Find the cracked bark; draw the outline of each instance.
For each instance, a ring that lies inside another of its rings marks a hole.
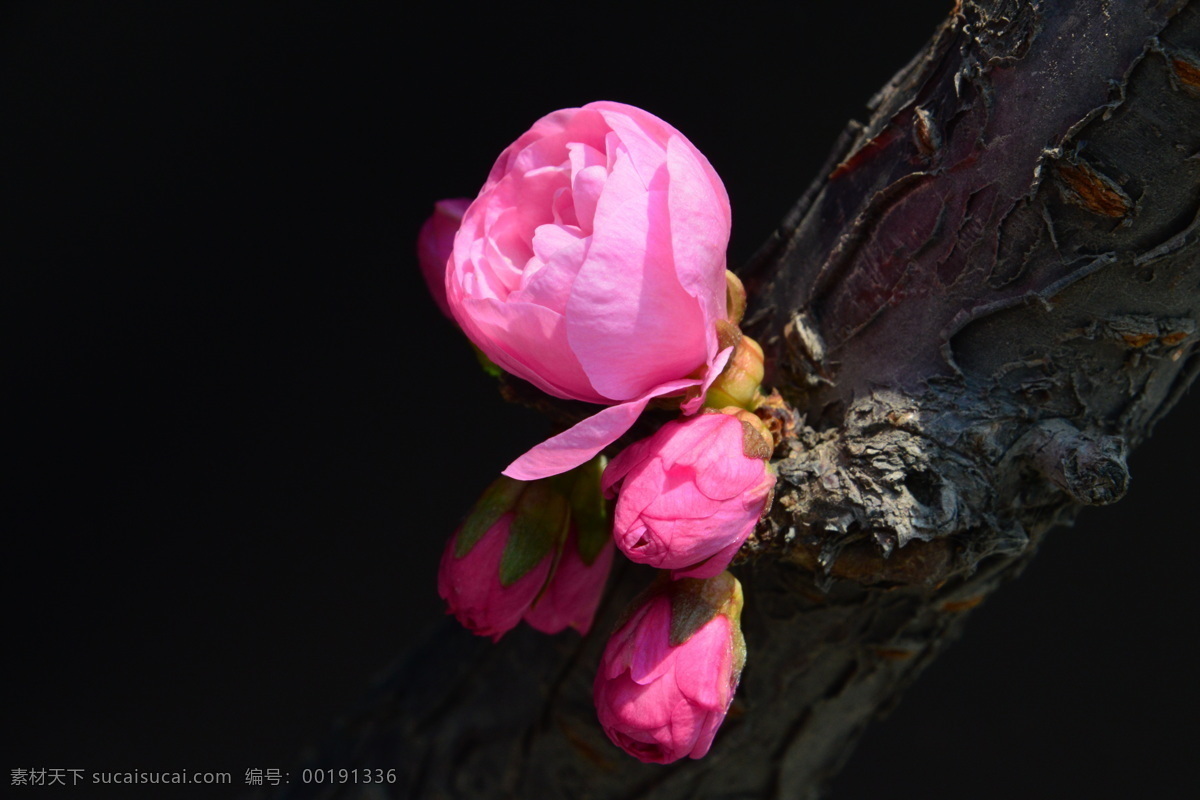
[[[1144,439],[1200,371],[1195,321],[1200,310],[1200,6],[1196,2],[962,2],[927,47],[876,96],[868,124],[850,123],[821,174],[743,273],[752,297],[746,330],[763,344],[772,367],[768,379],[797,411],[779,421],[791,433],[774,456],[780,479],[776,501],[735,570],[746,588],[744,627],[750,655],[739,696],[708,758],[662,767],[637,763],[614,750],[595,723],[590,697],[593,670],[612,620],[648,576],[630,564],[619,570],[591,637],[544,637],[521,627],[496,646],[447,625],[352,712],[310,766],[397,768],[396,785],[293,786],[281,797],[806,797],[818,795],[867,725],[886,711],[991,591],[1020,572],[1050,528],[1071,522],[1081,505],[1114,503],[1128,487],[1125,453]],[[578,409],[536,401],[565,419]],[[520,400],[527,392],[509,382],[506,394]]]

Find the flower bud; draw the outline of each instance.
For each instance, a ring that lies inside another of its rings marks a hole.
[[[676,577],[711,577],[726,568],[768,505],[775,479],[766,462],[771,450],[758,427],[732,414],[708,413],[667,423],[657,433],[628,447],[611,462],[604,475],[603,488],[610,497],[620,489],[614,515],[613,537],[618,547],[633,561],[676,572]]]
[[[554,555],[566,536],[570,513],[567,500],[544,481],[525,483],[502,476],[486,491],[444,551],[438,574],[438,593],[447,603],[449,612],[474,633],[497,640],[518,623],[542,590],[550,574]]]
[[[602,545],[601,549],[589,562],[581,549],[578,529],[572,526],[558,563],[542,594],[524,614],[524,620],[532,627],[544,633],[554,634],[573,626],[580,634],[586,634],[590,628],[602,595],[613,560],[614,548],[610,539]]]
[[[525,614],[524,620],[536,629],[546,633],[556,633],[571,626],[582,634],[589,630],[601,598],[612,563],[614,551],[607,505],[600,488],[600,480],[607,460],[601,456],[551,481],[563,489],[568,497],[571,510],[570,532],[553,573],[542,594]]]
[[[456,618],[471,631],[497,639],[524,619],[534,628],[550,634],[572,627],[584,634],[589,629],[602,594],[613,556],[606,503],[599,488],[605,460],[601,457],[552,479],[524,482],[501,476],[482,496],[444,552],[438,576],[439,592]]]
[[[684,757],[699,758],[707,753],[732,701],[745,661],[745,647],[739,624],[743,595],[738,581],[727,572],[705,580],[659,580],[632,603],[625,619],[607,642],[594,685],[594,698],[600,723],[609,739],[626,752],[644,762],[669,763]]]
[[[428,288],[443,315],[452,318],[446,297],[446,275],[447,263],[453,251],[453,243],[463,216],[472,201],[466,198],[445,199],[436,203],[432,214],[421,227],[417,240],[417,251],[418,261]]]
[[[741,335],[734,346],[733,352],[725,368],[707,391],[704,403],[706,407],[718,409],[733,406],[753,410],[757,408],[762,398],[760,389],[764,376],[764,355],[761,346],[749,336]]]

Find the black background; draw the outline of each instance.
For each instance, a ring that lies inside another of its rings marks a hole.
[[[723,175],[734,205],[733,264],[746,259],[809,182],[841,127],[929,36],[950,2],[756,5],[732,13],[564,5],[470,10],[457,4],[172,3],[16,2],[0,10],[0,114],[6,333],[7,459],[14,475],[5,485],[5,768],[81,768],[87,770],[231,770],[238,786],[247,768],[287,768],[407,645],[441,617],[434,576],[442,544],[474,497],[506,463],[547,432],[539,418],[501,402],[456,332],[428,300],[413,257],[414,235],[436,199],[474,194],[498,152],[545,112],[602,98],[642,105],[685,132]],[[835,784],[835,797],[1176,796],[1191,784],[1198,700],[1192,651],[1197,606],[1193,470],[1181,466],[1197,442],[1192,396],[1132,459],[1133,489],[1118,507],[1085,512],[1075,529],[1056,532],[1022,580],[994,596],[885,723],[874,727]],[[12,795],[96,796],[94,789],[11,789]],[[190,796],[232,796],[234,790],[192,789]]]

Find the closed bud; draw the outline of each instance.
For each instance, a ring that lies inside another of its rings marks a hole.
[[[767,507],[776,480],[765,460],[772,452],[762,435],[763,430],[739,416],[758,419],[743,410],[731,409],[735,414],[708,413],[667,423],[654,435],[631,445],[614,459],[605,472],[603,484],[606,494],[619,494],[614,513],[613,537],[618,547],[634,562],[676,572],[676,577],[712,577],[726,568]]]
[[[750,337],[741,334],[734,346],[734,350],[725,368],[708,390],[703,404],[710,408],[720,408],[734,406],[751,410],[756,409],[762,400],[761,387],[764,376],[764,354],[760,345]]]
[[[590,628],[600,601],[612,563],[615,549],[610,538],[589,561],[582,552],[579,531],[572,526],[553,574],[541,595],[524,614],[524,620],[535,629],[548,634],[557,633],[570,627],[582,634],[587,633]]]
[[[438,590],[453,615],[472,632],[498,640],[506,632],[517,625],[544,587],[553,565],[554,556],[566,537],[569,520],[569,507],[566,499],[544,482],[528,483],[501,476],[483,495],[444,551],[438,574]]]
[[[633,602],[623,622],[607,642],[594,685],[594,698],[600,723],[611,741],[626,752],[644,762],[669,763],[684,757],[699,758],[707,753],[731,703],[745,662],[746,650],[740,628],[742,593],[739,581],[726,572],[705,580],[659,580]]]
[[[430,293],[443,314],[453,320],[446,298],[446,271],[448,261],[453,249],[453,243],[464,213],[471,204],[471,200],[466,198],[439,200],[435,205],[433,213],[422,226],[418,234],[417,245],[418,262]],[[471,346],[480,365],[487,374],[493,377],[499,377],[502,371],[473,342]]]
[[[585,464],[551,480],[567,496],[571,511],[570,532],[562,549],[554,571],[542,594],[525,614],[524,620],[537,630],[552,634],[571,627],[584,634],[590,629],[610,571],[614,553],[607,502],[602,495],[600,483],[606,460],[602,455]]]
[[[429,290],[440,310],[446,317],[452,317],[446,298],[446,271],[448,261],[453,251],[453,243],[463,216],[471,201],[465,197],[438,201],[435,205],[433,213],[422,226],[418,234],[417,245],[418,262]]]
[[[468,630],[497,639],[523,619],[540,631],[553,634],[570,626],[584,634],[590,627],[612,563],[613,548],[608,529],[607,505],[599,489],[604,461],[602,457],[552,479],[524,482],[502,476],[485,492],[444,551],[438,577],[438,588],[450,611]]]

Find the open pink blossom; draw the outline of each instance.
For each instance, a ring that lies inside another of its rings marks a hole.
[[[452,318],[446,299],[446,268],[453,249],[454,238],[460,226],[462,217],[471,201],[465,197],[438,201],[435,205],[433,213],[422,226],[418,234],[417,245],[418,262],[427,285],[437,305],[444,315]]]
[[[609,497],[619,490],[614,516],[614,538],[618,547],[632,560],[689,577],[709,577],[724,570],[761,517],[776,480],[764,460],[771,452],[756,429],[736,416],[720,413],[708,413],[667,423],[657,433],[630,446],[611,461],[603,477],[603,489]]]
[[[686,756],[698,759],[707,753],[733,699],[746,654],[738,622],[741,609],[741,588],[727,572],[711,583],[698,581],[670,582],[674,587],[648,593],[626,623],[609,638],[594,684],[594,699],[599,720],[609,738],[626,752],[644,762],[670,763]],[[713,608],[711,596],[723,591],[726,599],[723,608]],[[696,630],[679,630],[690,620]]]
[[[540,120],[501,154],[478,196],[464,214],[445,277],[450,311],[468,336],[496,365],[555,396],[610,406],[516,460],[504,473],[524,481],[556,474],[583,462],[626,431],[652,398],[706,388],[720,370],[728,353],[719,349],[714,325],[726,315],[725,253],[730,229],[730,207],[723,184],[704,156],[678,131],[646,111],[620,103],[594,102],[581,108],[556,111]],[[698,396],[684,406],[685,414],[696,411]]]

